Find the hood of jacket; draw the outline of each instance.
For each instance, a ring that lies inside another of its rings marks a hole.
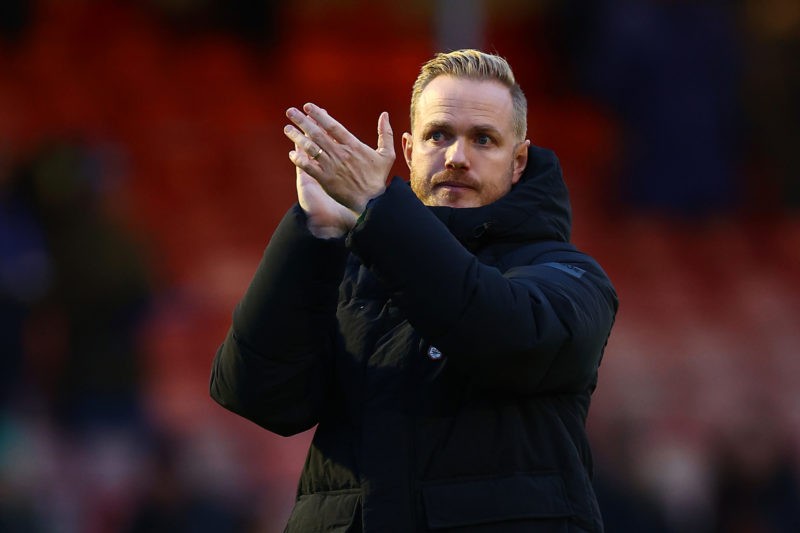
[[[460,208],[433,206],[429,208],[451,231],[463,244],[472,247],[485,239],[495,242],[546,241],[569,242],[571,229],[571,209],[567,187],[564,181],[559,160],[553,151],[532,145],[529,149],[527,165],[520,179],[505,196],[486,206],[470,208]]]

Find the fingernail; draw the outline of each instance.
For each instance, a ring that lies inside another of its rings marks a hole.
[[[306,103],[303,107],[303,108],[306,113],[310,113],[316,110],[316,106],[314,104],[310,103]]]
[[[286,134],[290,133],[292,129],[291,126],[287,125],[286,125],[283,130]]]

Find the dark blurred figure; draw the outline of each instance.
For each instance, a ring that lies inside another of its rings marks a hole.
[[[10,533],[37,533],[47,531],[41,518],[36,511],[36,503],[26,495],[21,495],[8,486],[8,485],[0,476],[0,531]]]
[[[639,490],[628,480],[624,477],[599,469],[595,474],[594,483],[606,531],[618,533],[674,533],[667,527],[663,511],[655,500],[651,498],[643,491]]]
[[[590,86],[588,78],[589,73],[588,68],[593,47],[596,46],[599,31],[598,22],[605,9],[603,0],[588,2],[584,0],[562,0],[546,4],[545,13],[548,23],[542,28],[547,49],[552,53],[559,68],[552,70],[557,80],[557,86],[566,86],[571,90],[587,90]]]
[[[715,505],[716,527],[712,530],[716,533],[795,533],[800,531],[800,479],[793,457],[790,440],[781,429],[779,420],[774,420],[769,408],[755,409],[751,406],[732,414],[737,420],[721,433],[718,445]]]
[[[616,113],[622,124],[625,152],[622,156],[621,197],[631,208],[679,215],[702,216],[729,209],[736,203],[739,191],[738,164],[739,121],[737,103],[740,53],[735,24],[735,11],[729,3],[715,0],[602,0],[584,16],[561,17],[565,21],[578,25],[575,33],[582,29],[591,41],[571,47],[574,53],[585,55],[576,59],[584,74],[577,77]]]
[[[639,423],[621,418],[596,422],[590,437],[595,447],[595,470],[593,480],[606,531],[610,533],[678,533],[668,526],[665,510],[660,502],[638,480],[640,476],[636,473],[636,462],[631,459],[638,456],[635,442],[640,429]]]
[[[783,205],[795,209],[800,208],[800,95],[800,3],[796,0],[741,0],[741,17],[745,38],[744,88],[743,107],[748,123],[748,147],[750,179],[755,207],[770,210]]]
[[[3,0],[0,4],[0,45],[5,44],[14,44],[20,40],[29,26],[32,20],[35,3],[33,0]]]
[[[150,455],[152,463],[152,474],[148,486],[133,513],[129,527],[123,530],[129,533],[240,533],[251,530],[249,521],[232,502],[227,502],[218,495],[204,494],[203,487],[190,484],[180,466],[180,457],[182,450],[178,442],[169,438],[161,437]]]
[[[55,417],[65,428],[78,429],[107,424],[137,424],[140,419],[140,393],[141,363],[136,336],[150,298],[150,279],[141,251],[128,232],[104,210],[101,194],[112,178],[106,174],[109,153],[98,146],[88,147],[80,143],[60,141],[44,147],[16,171],[14,187],[41,229],[52,270],[52,281],[33,308],[23,327],[27,377],[45,398]]]
[[[190,0],[177,2],[168,0],[148,0],[160,16],[166,20],[172,28],[182,32],[207,32],[211,30],[225,31],[237,37],[258,51],[267,51],[279,38],[278,9],[282,4],[274,0]]]
[[[37,302],[41,300],[52,282],[52,266],[41,222],[15,183],[9,155],[0,152],[0,353],[2,357],[3,371],[0,375],[0,413],[6,410],[19,397],[23,388],[24,346],[23,334],[24,326]]]

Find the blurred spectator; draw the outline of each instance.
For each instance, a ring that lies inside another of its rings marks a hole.
[[[52,466],[42,449],[41,442],[25,424],[21,423],[8,413],[0,412],[0,531],[13,533],[22,532],[37,533],[47,531],[46,525],[47,520],[42,511],[42,500],[50,480],[45,472]]]
[[[596,421],[592,427],[591,439],[595,448],[595,462],[594,483],[606,531],[617,533],[672,533],[667,524],[665,510],[651,488],[645,486],[637,469],[636,458],[641,455],[638,442],[641,437],[641,426],[631,419],[618,416],[600,422]]]
[[[9,164],[0,152],[0,351],[2,355],[3,371],[0,375],[0,414],[22,392],[24,359],[23,342],[23,327],[30,314],[32,308],[47,292],[52,282],[52,266],[42,225],[13,182]]]
[[[14,44],[21,38],[30,25],[35,4],[32,0],[3,0],[0,4],[0,45],[6,43]]]
[[[593,41],[582,48],[585,54],[586,79],[592,92],[612,108],[622,122],[625,150],[621,180],[621,196],[634,209],[701,216],[729,209],[735,203],[739,189],[737,151],[739,132],[737,110],[739,48],[733,8],[728,3],[716,0],[691,1],[679,0],[601,0],[589,33]]]
[[[741,14],[745,47],[743,109],[748,122],[748,151],[750,167],[750,183],[752,200],[760,209],[772,209],[783,204],[795,209],[800,208],[800,138],[800,69],[798,63],[800,56],[800,3],[796,0],[743,0]]]
[[[757,402],[748,406],[738,406],[738,412],[731,414],[732,422],[720,433],[717,448],[716,525],[713,531],[719,533],[791,533],[800,531],[800,480],[790,441],[779,420],[774,420],[773,410],[762,403]]]
[[[179,533],[183,532],[202,533],[239,533],[247,530],[248,524],[246,517],[230,498],[226,499],[223,494],[215,494],[206,491],[203,483],[191,485],[191,480],[185,471],[181,469],[182,463],[180,456],[188,451],[177,443],[166,437],[158,438],[155,448],[151,453],[151,478],[141,499],[134,509],[129,528],[123,530],[132,533]],[[198,465],[192,465],[192,469],[197,470],[202,468]]]
[[[48,255],[52,263],[52,285],[46,287],[23,328],[25,348],[32,379],[47,399],[57,419],[66,427],[78,429],[98,424],[136,422],[139,417],[140,360],[136,340],[137,328],[150,297],[149,276],[140,251],[130,236],[104,212],[100,194],[107,178],[102,160],[103,153],[97,146],[92,150],[78,143],[59,142],[43,147],[24,165],[18,169],[16,186],[42,231]]]
[[[282,4],[275,0],[148,0],[155,7],[160,15],[176,30],[190,32],[207,32],[212,29],[226,31],[260,51],[267,51],[278,40],[280,27],[277,22],[277,10]]]
[[[603,470],[597,470],[595,474],[594,483],[604,522],[605,530],[609,532],[622,533],[670,533],[663,516],[663,512],[656,501],[641,490],[637,490],[633,484],[625,476],[612,474]]]

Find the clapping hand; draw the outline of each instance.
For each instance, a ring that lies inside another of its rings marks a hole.
[[[327,194],[317,181],[299,167],[296,167],[296,184],[299,203],[308,218],[308,230],[318,238],[339,238],[346,234],[355,224],[357,216],[354,212],[337,202]],[[295,153],[299,150],[295,144]]]
[[[285,126],[284,132],[295,144],[295,149],[288,155],[297,168],[298,196],[301,206],[309,216],[309,228],[330,236],[342,235],[352,227],[356,218],[365,208],[369,200],[384,193],[387,178],[395,159],[392,131],[387,112],[382,113],[378,120],[378,140],[376,150],[360,141],[324,110],[313,104],[306,104],[301,111],[295,108],[287,109],[287,117],[295,124]]]

